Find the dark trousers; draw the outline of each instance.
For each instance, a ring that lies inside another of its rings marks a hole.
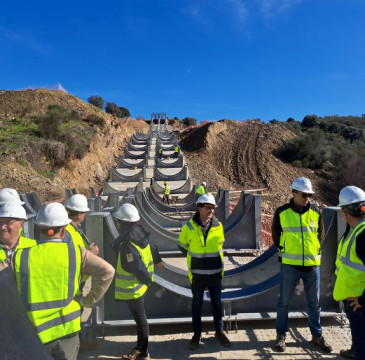
[[[191,286],[193,296],[192,303],[192,316],[193,332],[197,335],[201,335],[202,330],[201,321],[201,313],[203,302],[204,291],[206,287],[200,284],[194,284],[194,282]],[[213,311],[213,316],[215,327],[216,332],[220,332],[223,331],[223,308],[221,300],[221,281],[219,281],[208,288],[211,300]]]
[[[77,360],[78,353],[80,344],[79,337],[78,333],[74,335],[66,338],[55,340],[46,344],[45,345],[54,360]]]
[[[352,339],[353,346],[355,355],[355,360],[361,360],[365,359],[365,308],[363,307],[359,308],[355,313],[350,306],[350,302],[345,300],[344,302],[345,310],[347,317],[348,317],[351,331]]]
[[[170,204],[170,202],[169,195],[164,194],[163,201],[164,203],[166,201],[169,206]]]
[[[126,301],[129,309],[137,325],[137,344],[136,348],[141,352],[142,356],[148,356],[148,347],[149,327],[145,311],[144,302],[144,296],[139,297],[139,298]]]
[[[174,158],[178,158],[178,152],[174,152]]]

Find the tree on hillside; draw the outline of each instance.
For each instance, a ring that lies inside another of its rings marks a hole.
[[[303,119],[301,123],[302,126],[308,128],[316,126],[318,126],[318,116],[316,115],[306,115]]]
[[[195,125],[197,124],[197,120],[194,118],[189,117],[185,117],[182,121],[185,126]]]
[[[123,118],[123,117],[127,117],[131,116],[129,111],[127,108],[123,107],[119,107],[116,103],[112,102],[107,102],[106,105],[105,110],[107,113],[115,115],[115,116]]]
[[[105,103],[104,99],[100,96],[96,95],[93,95],[88,98],[88,102],[93,105],[103,110]]]

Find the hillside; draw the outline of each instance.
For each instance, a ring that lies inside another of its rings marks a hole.
[[[65,188],[76,188],[84,194],[88,194],[90,185],[99,189],[102,181],[108,177],[110,166],[115,165],[115,155],[120,153],[132,134],[136,132],[148,132],[148,126],[144,121],[128,120],[122,120],[108,114],[76,97],[61,91],[39,89],[35,90],[15,91],[7,91],[0,93],[0,132],[4,136],[12,133],[11,121],[16,119],[18,127],[23,124],[28,127],[32,117],[45,114],[48,105],[59,105],[70,108],[85,125],[92,129],[94,135],[88,150],[81,159],[73,158],[63,167],[57,168],[50,175],[50,170],[46,172],[35,170],[30,161],[19,161],[19,156],[22,160],[24,155],[28,159],[32,153],[36,153],[37,142],[29,142],[27,147],[20,147],[24,154],[16,154],[7,149],[2,149],[0,155],[3,164],[0,176],[0,187],[15,187],[19,192],[24,193],[35,191],[42,200],[50,200],[63,199]],[[90,115],[96,115],[105,121],[102,128],[86,121]],[[39,168],[49,169],[49,162],[44,156],[36,159]],[[13,137],[17,141],[22,145],[21,139]],[[72,127],[69,131],[72,137]]]
[[[299,168],[283,162],[274,155],[275,151],[283,144],[285,140],[297,136],[281,124],[268,124],[257,121],[238,122],[229,120],[219,121],[220,122],[209,123],[198,128],[183,133],[181,137],[181,146],[184,153],[191,177],[198,183],[204,180],[207,182],[209,189],[214,190],[221,187],[233,190],[266,189],[263,192],[263,211],[268,214],[272,214],[276,207],[286,202],[290,197],[290,184],[296,177],[303,176],[310,178],[316,191],[315,200],[320,204],[334,205],[335,199],[323,190],[323,183],[329,181],[327,174],[322,171],[315,171],[305,168]]]

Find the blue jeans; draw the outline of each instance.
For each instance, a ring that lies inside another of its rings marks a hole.
[[[193,296],[192,305],[192,316],[193,332],[197,335],[201,335],[202,330],[201,321],[201,313],[203,302],[204,291],[206,287],[200,284],[192,284],[191,288]],[[221,281],[218,281],[217,284],[208,287],[209,292],[213,309],[213,316],[216,332],[223,331],[224,328],[223,323],[223,308],[221,300]]]
[[[361,360],[365,359],[365,308],[363,307],[359,308],[355,313],[349,305],[349,301],[344,301],[346,315],[349,320],[352,337],[353,347],[354,345],[355,360]]]
[[[292,266],[287,264],[281,264],[281,271],[280,294],[277,306],[277,311],[276,328],[277,334],[285,335],[288,330],[288,307],[291,297],[300,278],[303,280],[308,307],[309,326],[312,336],[320,336],[322,333],[322,329],[320,323],[320,312],[321,310],[319,302],[320,286],[320,267],[318,266],[310,272],[303,272],[298,270]]]

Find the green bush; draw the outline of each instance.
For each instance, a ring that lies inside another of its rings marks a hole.
[[[85,120],[84,118],[84,121],[91,125],[95,125],[101,127],[99,128],[104,128],[106,123],[104,119],[101,117],[95,114],[89,114]]]
[[[93,95],[88,98],[88,102],[93,105],[101,109],[103,109],[105,104],[105,102],[103,98],[97,95]]]

